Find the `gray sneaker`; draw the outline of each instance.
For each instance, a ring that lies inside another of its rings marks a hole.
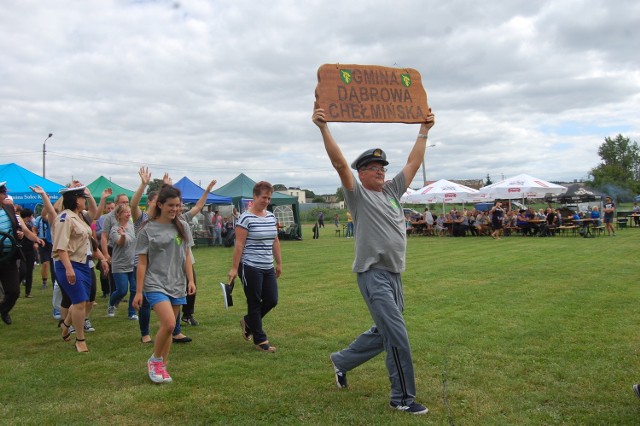
[[[95,332],[95,329],[88,318],[86,318],[84,324],[84,328],[85,332]]]
[[[640,384],[634,384],[633,387],[633,389],[637,397],[640,398]]]
[[[393,402],[390,402],[389,405],[392,409],[405,412],[412,414],[418,415],[422,415],[428,413],[428,408],[414,401],[408,405],[397,404]]]
[[[333,361],[332,357],[330,355],[330,359],[334,370],[335,376],[336,384],[339,389],[346,388],[348,387],[346,372],[344,372],[338,369]]]
[[[115,306],[108,306],[107,312],[107,316],[110,317],[115,317]]]

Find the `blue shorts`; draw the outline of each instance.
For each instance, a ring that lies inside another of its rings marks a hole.
[[[170,302],[171,306],[180,305],[186,305],[186,297],[175,298],[161,292],[143,292],[144,296],[149,303],[151,308],[153,308],[155,304],[166,301]]]
[[[72,304],[76,304],[89,301],[91,292],[92,283],[91,274],[93,274],[93,270],[89,267],[88,263],[80,263],[72,261],[71,264],[74,270],[76,277],[76,283],[72,285],[67,280],[65,267],[61,261],[54,262],[56,275],[58,282],[71,301]]]

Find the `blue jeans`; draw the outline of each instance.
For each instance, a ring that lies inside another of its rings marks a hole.
[[[222,246],[223,245],[222,240],[222,228],[220,228],[216,227],[214,231],[215,232],[214,236],[214,240],[213,244],[214,246],[218,245]]]
[[[129,290],[128,317],[130,317],[136,314],[136,312],[132,305],[133,298],[135,297],[136,291],[136,282],[135,271],[129,272],[114,272],[113,274],[115,285],[115,291],[111,294],[109,302],[110,306],[114,306],[122,300]]]
[[[354,235],[354,226],[353,222],[348,222],[347,224],[347,228],[345,237],[353,237]]]

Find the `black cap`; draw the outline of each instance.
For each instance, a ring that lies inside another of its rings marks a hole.
[[[7,190],[6,183],[8,182],[4,181],[2,182],[0,182],[0,191],[3,192],[7,192],[8,188]]]
[[[385,166],[389,164],[386,160],[386,154],[382,149],[378,148],[373,148],[375,149],[370,149],[362,153],[351,165],[353,169],[357,170],[369,163],[374,162],[380,162]]]

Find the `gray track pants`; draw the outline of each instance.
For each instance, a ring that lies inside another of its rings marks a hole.
[[[404,308],[404,304],[402,283],[400,274],[378,269],[373,269],[357,274],[358,286],[374,321],[374,325],[358,337],[345,349],[331,355],[334,364],[342,371],[346,372],[355,368],[382,352],[386,350],[386,363],[391,384],[391,401],[397,404],[408,405],[415,400],[416,393],[414,372],[410,346],[402,312]]]

